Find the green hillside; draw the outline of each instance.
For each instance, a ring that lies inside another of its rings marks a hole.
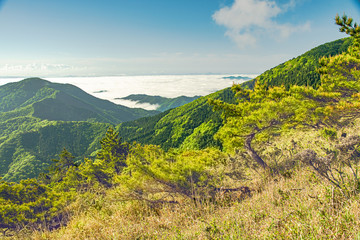
[[[28,127],[30,131],[17,131],[17,133],[8,135],[7,139],[0,144],[0,176],[3,176],[4,180],[11,181],[18,181],[26,178],[35,177],[46,169],[50,164],[52,159],[56,158],[61,151],[65,148],[76,156],[76,159],[81,161],[86,156],[90,156],[90,154],[100,147],[99,141],[110,125],[105,123],[69,122],[62,122],[58,121],[54,122],[35,122],[32,118],[27,121],[23,121],[23,125]]]
[[[91,121],[104,122],[116,124],[126,121],[134,120],[142,117],[154,115],[158,113],[157,111],[147,111],[143,109],[134,109],[115,104],[109,101],[99,99],[88,94],[82,90],[70,84],[62,84],[54,83],[38,78],[30,78],[19,82],[9,83],[0,87],[0,112],[7,112],[26,107],[30,105],[32,109],[29,113],[33,116],[42,119],[68,121]]]
[[[266,84],[269,86],[278,86],[283,85],[287,88],[293,85],[305,85],[312,86],[316,87],[320,85],[320,74],[315,70],[319,65],[319,59],[323,57],[333,56],[341,53],[347,50],[347,49],[352,43],[352,38],[344,38],[332,42],[326,43],[314,48],[299,56],[266,71],[255,79],[246,83],[247,87],[253,88],[255,81],[257,81],[262,84]]]
[[[164,112],[165,111],[174,108],[179,107],[190,102],[191,102],[200,97],[200,96],[189,97],[185,96],[181,96],[174,98],[169,98],[158,96],[152,96],[144,94],[133,94],[126,97],[120,99],[135,101],[138,103],[148,103],[154,105],[160,105],[155,109],[158,111]]]
[[[88,156],[99,147],[99,140],[109,126],[111,126],[109,123],[64,121],[54,121],[44,120],[31,116],[33,112],[32,104],[28,106],[16,109],[8,112],[0,113],[0,176],[9,181],[17,181],[24,178],[33,177],[44,171],[51,161],[51,159],[56,157],[63,148],[70,149],[74,154],[78,160],[82,160],[84,156]]]
[[[166,112],[159,115],[120,124],[117,129],[122,137],[129,142],[135,141],[148,144],[156,144],[161,146],[165,149],[174,148],[199,149],[211,146],[221,147],[220,142],[214,140],[213,136],[223,124],[220,112],[214,112],[212,108],[208,103],[209,98],[222,100],[230,103],[235,101],[233,92],[228,88],[210,95],[200,98],[188,104]],[[266,83],[270,86],[279,86],[284,84],[287,87],[291,85],[306,85],[317,86],[320,80],[320,76],[316,71],[319,59],[324,56],[335,55],[344,51],[352,42],[351,38],[344,38],[317,47],[296,58],[292,59],[265,72],[255,79],[241,84],[253,88],[255,80],[262,84]]]
[[[54,158],[65,148],[72,152],[77,160],[81,160],[100,147],[99,141],[110,125],[156,114],[158,111],[148,111],[141,109],[132,109],[93,97],[80,89],[69,84],[59,84],[36,78],[25,79],[25,80],[0,86],[0,176],[9,181],[13,181],[36,176],[45,169]]]
[[[161,145],[165,149],[182,147],[187,148],[192,148],[201,149],[210,146],[219,146],[219,142],[213,140],[213,135],[222,124],[221,113],[212,111],[212,107],[208,103],[208,98],[219,99],[230,102],[234,100],[234,94],[229,88],[209,95],[205,97],[201,97],[192,102],[175,109],[169,110],[161,114],[154,116],[120,124],[117,129],[122,137],[129,142],[136,141],[141,143]]]

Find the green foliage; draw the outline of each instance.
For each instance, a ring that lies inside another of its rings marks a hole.
[[[75,157],[65,149],[60,153],[59,158],[61,159],[55,159],[51,160],[55,163],[54,166],[54,171],[59,172],[63,172],[67,171],[70,167],[74,166],[78,166],[77,165],[74,160]]]
[[[353,20],[351,17],[349,18],[344,14],[340,19],[340,17],[338,14],[335,19],[336,23],[336,24],[340,26],[340,32],[344,32],[349,35],[356,38],[359,38],[360,34],[360,26],[358,26],[358,24],[353,22]]]
[[[79,166],[75,165],[70,167],[60,175],[59,172],[55,172],[52,170],[47,174],[40,175],[40,180],[45,183],[51,185],[53,189],[64,192],[69,193],[70,200],[74,198],[73,191],[78,191],[79,193],[85,191],[90,191],[93,189],[98,189],[102,187],[108,188],[112,186],[112,179],[115,173],[113,169],[110,164],[106,164],[104,160],[93,160],[85,158],[83,162]]]
[[[59,195],[45,185],[38,183],[35,179],[21,180],[20,183],[11,183],[0,181],[0,228],[5,229],[19,229],[28,224],[44,222],[48,221],[49,222],[56,216],[57,216],[64,203],[60,198]]]
[[[128,122],[120,124],[117,129],[122,137],[129,142],[135,141],[141,143],[160,145],[163,149],[167,150],[171,148],[177,148],[181,146],[187,137],[193,134],[192,145],[186,144],[186,148],[196,149],[199,145],[203,148],[210,147],[219,147],[219,142],[213,140],[213,133],[217,131],[222,124],[221,113],[213,112],[211,106],[208,105],[207,98],[221,99],[227,102],[231,102],[234,101],[233,94],[230,89],[225,89],[208,96],[199,98],[192,102],[180,107],[165,112],[156,116],[137,120],[132,122]],[[212,128],[205,131],[201,130],[205,125]],[[199,136],[199,132],[205,133],[203,135]],[[196,134],[198,137],[194,138]]]
[[[246,89],[239,85],[234,85],[232,89],[236,92],[236,96],[238,99],[238,104],[231,104],[218,100],[210,100],[210,103],[216,106],[216,109],[224,110],[225,123],[216,136],[224,141],[224,146],[233,151],[239,148],[244,147],[252,158],[260,165],[264,168],[269,167],[251,146],[253,139],[261,142],[265,142],[270,140],[272,136],[282,133],[290,128],[301,127],[309,127],[318,128],[321,126],[344,126],[353,118],[358,116],[360,83],[360,74],[358,70],[360,63],[359,53],[360,49],[356,44],[349,47],[348,51],[338,55],[321,59],[319,73],[321,73],[321,85],[317,90],[310,86],[303,86],[293,85],[289,87],[283,85],[279,87],[269,87],[268,82],[264,83],[257,81],[253,90]],[[344,16],[342,21],[348,21],[351,29],[351,22]],[[341,20],[337,16],[337,22],[344,28],[341,24]],[[360,40],[354,39],[355,43]]]
[[[207,149],[199,151],[172,151],[165,153],[160,147],[149,145],[144,146],[136,145],[127,160],[127,166],[124,170],[122,175],[117,178],[124,188],[124,192],[126,192],[135,199],[151,201],[171,200],[180,195],[187,198],[204,198],[215,194],[215,190],[219,185],[223,177],[222,171],[220,166],[226,164],[226,155],[215,149]]]
[[[233,85],[233,90],[236,91],[236,96],[239,99],[238,104],[230,104],[217,100],[214,101],[210,100],[211,104],[215,105],[215,109],[219,109],[224,111],[225,122],[224,125],[217,134],[217,138],[223,140],[224,147],[229,151],[233,152],[240,148],[245,148],[250,156],[262,167],[267,168],[267,165],[251,146],[253,140],[260,142],[267,142],[273,137],[288,129],[293,128],[299,125],[316,125],[320,118],[324,115],[321,111],[321,107],[317,105],[314,88],[309,87],[293,86],[287,91],[284,86],[280,87],[275,87],[267,89],[265,85],[256,84],[254,90],[243,89],[240,85]]]
[[[15,131],[0,145],[0,175],[4,176],[4,180],[11,181],[16,181],[31,177],[35,177],[41,172],[45,170],[51,163],[50,159],[53,159],[65,148],[74,155],[76,161],[82,160],[85,156],[89,156],[100,147],[99,141],[110,124],[98,123],[76,122],[60,122],[34,121],[33,117],[20,122],[18,127],[14,127]]]
[[[51,182],[60,182],[65,176],[71,167],[78,167],[78,163],[77,165],[74,160],[75,157],[65,149],[63,149],[59,156],[59,159],[52,159],[53,164],[50,166],[49,170],[50,170],[49,174],[51,177]],[[41,173],[38,177],[44,181],[42,182],[47,182],[45,179],[50,178],[48,175]]]
[[[187,136],[183,142],[180,147],[182,149],[186,149],[191,150],[189,149],[198,150],[204,149],[208,146],[212,146],[221,148],[221,142],[213,138],[219,128],[222,124],[222,122],[213,120],[209,120],[211,121],[205,122],[195,129],[191,135]]]
[[[279,86],[284,85],[287,90],[293,85],[306,86],[311,86],[315,88],[319,87],[321,82],[320,78],[320,74],[316,71],[319,66],[319,60],[323,57],[334,56],[346,51],[351,44],[353,40],[350,38],[344,38],[346,39],[341,39],[328,43],[322,45],[315,48],[296,58],[292,59],[273,68],[265,72],[259,76],[254,80],[244,84],[246,86],[253,88],[254,86],[254,82],[258,82],[260,84],[264,84],[270,87],[275,86]]]
[[[100,141],[101,146],[101,150],[97,153],[97,158],[103,160],[109,165],[115,169],[116,173],[120,173],[123,167],[127,166],[126,165],[125,161],[127,156],[129,153],[131,147],[130,147],[129,143],[125,142],[122,142],[122,140],[119,136],[119,132],[115,132],[113,128],[109,128],[107,132],[105,137]]]
[[[334,128],[326,128],[326,127],[322,129],[321,132],[322,136],[325,138],[333,140],[337,137],[337,130]]]

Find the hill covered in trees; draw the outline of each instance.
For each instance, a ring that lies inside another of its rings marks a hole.
[[[344,38],[332,42],[326,43],[314,48],[299,56],[283,63],[268,70],[256,78],[244,84],[252,89],[256,81],[260,84],[265,84],[268,86],[278,86],[283,85],[287,88],[293,85],[301,85],[317,87],[320,85],[320,75],[316,70],[319,66],[319,60],[323,57],[333,56],[341,53],[345,51],[352,43],[352,38]]]
[[[52,159],[56,158],[61,151],[65,148],[72,152],[77,161],[82,161],[85,156],[89,156],[100,147],[99,141],[106,131],[112,125],[105,123],[73,122],[55,121],[37,121],[34,119],[29,119],[20,123],[17,129],[13,132],[9,134],[2,134],[2,140],[0,144],[0,175],[4,180],[11,181],[18,181],[22,179],[35,177],[49,167]],[[14,123],[14,128],[16,127],[16,123]],[[10,123],[7,122],[2,125]]]
[[[25,79],[25,80],[0,86],[0,176],[9,181],[16,181],[30,177],[34,177],[48,167],[51,159],[56,157],[64,148],[68,149],[80,160],[89,155],[100,147],[99,141],[111,123],[114,124],[156,114],[158,111],[149,111],[129,108],[96,98],[76,87],[68,84],[59,84],[36,78]]]
[[[117,126],[116,129],[124,139],[130,142],[135,141],[141,143],[160,145],[163,148],[167,150],[171,148],[184,148],[201,149],[210,146],[220,146],[220,143],[214,140],[213,137],[217,130],[222,124],[221,113],[212,111],[212,107],[208,103],[208,98],[215,98],[230,102],[234,101],[234,93],[229,89],[225,89],[204,97],[201,97],[190,103],[184,105],[175,109],[172,109],[153,117],[144,118],[129,122],[123,123]]]
[[[228,88],[198,99],[188,104],[155,116],[124,123],[120,124],[117,129],[122,137],[129,142],[135,141],[146,144],[154,144],[159,145],[166,149],[174,148],[199,149],[212,146],[221,148],[222,144],[212,138],[223,124],[220,112],[214,112],[212,107],[208,103],[208,99],[219,99],[226,102],[231,103],[235,102],[234,93]],[[269,86],[279,86],[283,85],[287,88],[293,85],[308,85],[316,88],[320,83],[320,75],[316,70],[319,65],[319,59],[322,57],[335,55],[344,52],[352,42],[352,38],[344,38],[317,47],[296,58],[292,59],[265,72],[253,80],[243,83],[242,86],[253,88],[256,81],[259,84]]]
[[[121,122],[134,120],[143,117],[157,114],[159,112],[153,111],[147,111],[143,109],[135,109],[115,104],[109,101],[99,99],[88,94],[79,88],[69,84],[62,84],[54,83],[38,78],[29,78],[19,82],[9,83],[0,87],[0,113],[7,113],[4,115],[18,115],[27,112],[32,116],[37,118],[49,120],[72,121],[90,121],[111,123],[116,124]]]

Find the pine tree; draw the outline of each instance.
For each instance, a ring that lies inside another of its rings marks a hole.
[[[123,139],[119,137],[119,133],[114,130],[113,128],[109,128],[107,132],[105,137],[100,141],[101,146],[101,150],[97,153],[97,158],[105,161],[105,163],[111,165],[115,170],[118,175],[121,172],[122,168],[126,166],[126,158],[129,153],[130,149],[130,144],[121,140]]]

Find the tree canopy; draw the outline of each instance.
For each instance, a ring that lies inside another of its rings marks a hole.
[[[209,100],[210,104],[214,105],[216,110],[223,110],[224,124],[216,136],[223,140],[225,147],[229,150],[234,150],[240,148],[244,148],[251,157],[263,168],[267,168],[268,166],[253,148],[251,144],[254,139],[261,142],[268,141],[271,137],[291,128],[306,127],[318,128],[323,127],[333,127],[340,126],[359,114],[360,68],[359,56],[360,52],[359,44],[360,40],[360,27],[352,23],[352,19],[345,16],[341,18],[337,15],[336,22],[340,27],[340,31],[345,32],[354,38],[354,44],[348,48],[347,52],[334,56],[321,58],[319,72],[321,75],[321,85],[317,90],[310,86],[300,86],[294,85],[287,89],[284,85],[277,87],[273,87],[269,86],[265,83],[261,84],[257,83],[253,90],[246,89],[239,85],[235,85],[231,88],[235,93],[238,100],[237,104],[226,103],[220,100]]]

